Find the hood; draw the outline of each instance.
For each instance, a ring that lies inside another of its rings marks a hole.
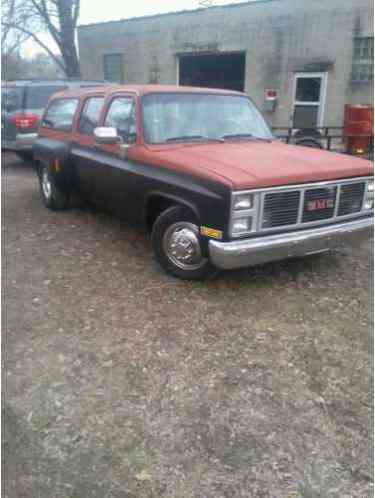
[[[275,141],[271,142],[248,141],[244,142],[207,143],[193,144],[178,144],[147,147],[148,151],[147,155],[149,160],[162,166],[175,168],[191,174],[207,177],[217,181],[222,181],[229,185],[235,190],[247,189],[331,180],[362,176],[369,176],[373,174],[373,164],[369,161],[351,156],[308,147],[289,145]]]

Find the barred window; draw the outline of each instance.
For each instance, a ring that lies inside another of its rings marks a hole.
[[[369,82],[373,81],[373,73],[374,41],[373,37],[363,37],[359,38],[355,38],[354,41],[353,64],[352,71],[352,82]]]
[[[104,79],[111,82],[120,83],[124,83],[123,72],[123,58],[122,54],[107,54],[103,56]]]

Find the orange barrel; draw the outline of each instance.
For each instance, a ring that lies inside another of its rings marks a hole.
[[[344,130],[344,138],[346,146],[346,152],[353,154],[365,154],[369,152],[372,141],[373,133],[374,111],[373,106],[367,105],[350,105],[345,105]]]

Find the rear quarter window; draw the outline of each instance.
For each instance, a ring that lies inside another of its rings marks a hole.
[[[46,106],[51,96],[57,92],[63,91],[68,87],[60,85],[58,86],[42,86],[28,87],[26,91],[26,109],[44,109]]]
[[[48,128],[55,129],[63,131],[69,131],[72,129],[74,118],[78,105],[78,99],[74,98],[60,98],[52,101],[48,107],[43,118],[42,125],[43,127]]]
[[[23,105],[24,92],[24,88],[15,87],[13,88],[2,88],[1,93],[1,104],[2,110],[9,112],[17,111],[22,109]]]

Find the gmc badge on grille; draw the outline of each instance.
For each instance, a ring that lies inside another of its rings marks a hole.
[[[307,210],[309,211],[313,211],[327,209],[332,209],[334,206],[334,199],[318,199],[316,200],[308,201],[307,206]]]

